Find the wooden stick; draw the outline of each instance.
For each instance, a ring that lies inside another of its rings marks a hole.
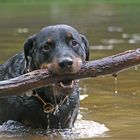
[[[124,70],[133,66],[136,65],[140,64],[140,48],[134,50],[130,50],[111,56],[107,57],[97,60],[86,62],[82,67],[78,73],[65,75],[57,76],[59,75],[51,75],[47,69],[37,70],[20,76],[9,80],[1,81],[0,84],[0,96],[15,95],[20,95],[25,92],[51,84],[61,81],[65,79],[78,79],[90,77],[96,77],[102,75],[113,74],[122,70]]]

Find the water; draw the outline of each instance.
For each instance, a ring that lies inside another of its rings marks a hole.
[[[17,122],[10,120],[4,123],[4,124],[0,126],[0,138],[6,137],[9,138],[9,137],[11,138],[15,137],[19,138],[24,137],[28,137],[28,135],[32,135],[48,137],[49,138],[61,137],[63,139],[69,139],[82,138],[80,139],[86,138],[101,137],[109,137],[104,133],[110,130],[103,124],[98,123],[93,121],[81,120],[77,120],[75,124],[75,127],[71,129],[56,129],[50,130],[48,129],[47,131],[42,129],[35,129],[29,128]]]
[[[22,49],[23,44],[27,38],[40,30],[44,26],[52,24],[65,23],[73,26],[80,30],[82,34],[86,35],[90,43],[90,59],[96,59],[111,55],[126,50],[140,47],[140,29],[139,25],[140,21],[140,1],[138,0],[133,1],[113,0],[107,1],[107,0],[73,1],[75,0],[68,1],[60,0],[59,2],[55,0],[46,2],[45,0],[35,1],[30,0],[30,2],[26,0],[20,2],[15,0],[13,0],[15,3],[8,1],[0,2],[0,63],[5,61],[14,54]],[[139,87],[140,79],[140,70],[138,66],[122,72],[118,74],[117,86],[114,85],[114,78],[111,76],[101,77],[87,79],[80,81],[81,94],[85,96],[81,96],[80,114],[82,117],[79,121],[75,132],[82,133],[78,138],[83,138],[82,135],[87,136],[83,139],[91,139],[91,137],[95,139],[100,139],[107,140],[105,139],[115,140],[113,139],[125,140],[132,139],[139,140],[140,134],[139,132],[140,128],[140,85]],[[1,133],[0,137],[7,140],[9,136],[15,139],[23,139],[25,138],[34,140],[39,139],[45,140],[46,138],[55,140],[64,139],[63,134],[56,133],[52,135],[50,132],[48,137],[41,130],[37,136],[36,131],[27,129],[28,133],[24,133],[25,128],[21,127],[18,131],[13,131],[10,133]],[[70,139],[76,139],[75,133]],[[23,135],[18,134],[23,130]],[[103,131],[105,127],[108,131]],[[98,132],[98,136],[93,134]],[[68,135],[72,133],[67,131]],[[114,93],[117,89],[117,94]],[[15,138],[20,135],[21,137]],[[87,133],[93,131],[93,133]]]

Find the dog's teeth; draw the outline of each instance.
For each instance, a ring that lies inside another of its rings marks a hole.
[[[63,88],[73,88],[74,82],[73,80],[72,83],[70,85],[66,85],[61,82],[60,81],[60,86]]]
[[[62,82],[60,82],[60,86],[64,88],[65,87]]]

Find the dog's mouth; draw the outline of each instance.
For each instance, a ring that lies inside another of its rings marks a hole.
[[[72,80],[64,80],[60,82],[59,81],[59,86],[64,89],[69,89],[74,87],[74,82],[76,81]]]
[[[75,85],[75,82],[76,84],[77,80],[62,80],[64,81],[60,81],[56,84],[57,88],[57,89],[60,93],[68,95],[72,93],[74,89]]]

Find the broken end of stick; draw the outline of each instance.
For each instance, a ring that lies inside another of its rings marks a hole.
[[[139,55],[140,53],[140,48],[136,49],[136,51]]]

